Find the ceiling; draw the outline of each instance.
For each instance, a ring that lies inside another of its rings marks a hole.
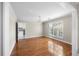
[[[79,4],[79,2],[69,2],[73,7],[77,7]]]
[[[63,15],[65,15],[69,13],[70,11],[71,10],[66,8],[62,6],[61,5],[61,4],[57,2],[11,2],[11,4],[13,8],[18,19],[18,21],[32,22],[35,21],[33,22],[40,21],[45,21],[59,17]]]

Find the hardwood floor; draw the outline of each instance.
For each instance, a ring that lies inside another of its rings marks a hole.
[[[49,56],[60,55],[64,56],[63,55],[67,56],[71,56],[72,55],[71,50],[72,52],[71,47],[72,46],[66,43],[61,42],[56,40],[45,37],[40,37],[38,38],[32,38],[28,39],[20,40],[16,43],[15,47],[12,52],[11,55],[12,56]]]

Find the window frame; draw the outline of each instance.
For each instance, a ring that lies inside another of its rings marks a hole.
[[[49,23],[49,34],[51,36],[57,38],[63,39],[64,38],[64,22],[63,21],[54,21],[54,22]],[[62,32],[62,34],[60,32]],[[60,34],[62,35],[60,36]],[[54,30],[52,31],[52,30]],[[60,29],[61,29],[61,30]],[[60,30],[60,31],[59,31]]]

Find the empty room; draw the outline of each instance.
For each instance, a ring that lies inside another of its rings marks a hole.
[[[79,36],[78,38],[79,32],[78,30],[79,26],[78,20],[79,12],[79,3],[77,2],[0,2],[0,55],[3,56],[75,56],[79,55]]]

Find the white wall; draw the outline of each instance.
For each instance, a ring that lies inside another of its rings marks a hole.
[[[25,29],[25,38],[37,37],[42,36],[42,23],[38,22],[18,22],[18,27],[21,27]]]
[[[3,16],[4,14],[3,21],[3,55],[7,56],[10,55],[13,48],[15,44],[16,39],[15,35],[16,37],[16,30],[15,32],[16,28],[16,25],[15,27],[16,21],[16,17],[12,8],[10,4],[11,3],[5,2],[3,5]]]
[[[67,16],[63,18],[64,22],[64,40],[67,42],[72,43],[72,37],[71,39],[72,35],[72,16],[70,15],[71,16]]]
[[[79,4],[76,6],[73,5],[75,8],[77,12],[77,14],[75,14],[78,18],[78,23],[77,21],[78,25],[77,23],[78,27],[78,39],[77,43],[78,49],[78,56],[79,54]]]
[[[42,36],[42,23],[38,22],[34,22],[36,23],[26,23],[26,38],[37,37]]]
[[[13,9],[10,4],[9,16],[9,32],[10,38],[9,36],[10,42],[9,40],[10,48],[10,54],[15,44],[16,40],[16,22],[17,18]]]
[[[72,32],[71,34],[72,30],[72,22],[71,24],[72,20],[71,17],[72,19],[71,15],[67,15],[69,16],[66,16],[59,18],[49,21],[43,23],[43,35],[46,36],[50,37],[49,34],[49,29],[48,25],[50,22],[62,20],[64,23],[64,39],[60,39],[66,42],[71,43],[72,41],[71,40],[71,36]]]
[[[78,55],[78,19],[77,10],[75,8],[72,12],[72,55],[74,56]]]

